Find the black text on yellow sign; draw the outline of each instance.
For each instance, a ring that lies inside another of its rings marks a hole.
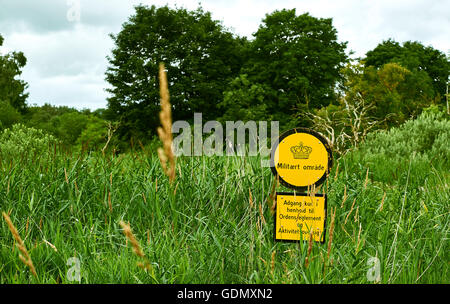
[[[317,186],[324,182],[329,173],[332,165],[332,155],[330,147],[326,139],[316,132],[312,130],[304,128],[296,128],[283,133],[278,140],[278,143],[272,147],[271,166],[273,174],[278,177],[280,181],[284,186],[300,191],[305,191],[309,187],[314,185]]]
[[[326,222],[326,212],[327,198],[325,194],[317,194],[313,195],[302,193],[295,193],[277,192],[276,199],[275,225],[274,232],[276,241],[294,241],[309,240],[311,233],[314,241],[323,243],[325,242]]]

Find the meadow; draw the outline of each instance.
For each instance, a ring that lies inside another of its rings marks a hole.
[[[271,192],[275,181],[270,168],[262,168],[260,157],[178,157],[176,165],[176,180],[171,184],[163,171],[154,146],[135,146],[128,152],[119,155],[70,151],[52,144],[42,151],[6,149],[4,140],[0,163],[0,210],[9,215],[22,239],[36,270],[36,277],[19,257],[19,250],[5,220],[0,220],[0,283],[79,283],[68,279],[68,273],[73,265],[67,261],[74,256],[80,260],[80,283],[448,283],[449,267],[450,147],[450,120],[442,115],[425,114],[396,128],[371,134],[360,147],[335,160],[331,174],[318,192],[328,194],[327,237],[324,244],[304,242],[294,243],[274,242]],[[133,241],[124,235],[120,221],[129,224],[145,258],[140,257],[133,249]],[[372,278],[376,266],[380,269],[379,280]],[[280,186],[276,191],[290,191]]]

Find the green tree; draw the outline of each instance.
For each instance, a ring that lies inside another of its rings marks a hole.
[[[377,69],[390,62],[397,63],[406,68],[412,73],[411,81],[416,82],[425,83],[430,82],[432,86],[429,90],[423,93],[444,101],[444,97],[446,92],[446,87],[450,73],[450,62],[445,54],[429,46],[427,47],[418,42],[407,41],[402,44],[390,39],[381,43],[374,49],[368,52],[364,60],[366,66],[373,66]]]
[[[54,106],[47,103],[41,106],[34,106],[28,107],[27,112],[24,117],[24,122],[25,120],[27,126],[32,128],[44,130],[45,132],[53,135],[59,137],[59,129],[61,121],[59,117],[67,113],[73,113],[78,111],[76,109],[65,106]]]
[[[74,145],[79,137],[83,131],[87,127],[89,120],[89,116],[78,112],[68,112],[70,113],[65,113],[60,116],[53,117],[53,119],[57,119],[57,123],[54,123],[58,126],[57,130],[57,134],[58,138],[62,140],[62,142],[68,145]]]
[[[301,115],[311,122],[316,130],[326,136],[336,152],[343,154],[350,148],[354,148],[362,142],[370,132],[376,129],[386,129],[400,124],[411,118],[417,117],[423,109],[432,103],[432,98],[422,94],[432,86],[430,82],[421,82],[417,80],[412,72],[396,63],[387,63],[377,69],[372,66],[365,67],[362,62],[348,64],[341,71],[342,79],[339,83],[339,97],[337,105],[332,104],[326,107],[311,110]]]
[[[241,120],[245,121],[252,120],[266,120],[273,115],[268,112],[265,101],[271,98],[266,94],[272,90],[265,84],[251,83],[248,78],[248,74],[242,74],[230,82],[228,90],[224,94],[224,100],[218,105],[223,109],[224,113],[221,119],[223,121],[232,120]]]
[[[251,84],[246,87],[251,88],[255,85],[265,90],[264,94],[258,94],[264,96],[264,100],[256,99],[246,107],[257,108],[264,104],[266,111],[285,123],[291,121],[294,114],[308,108],[317,108],[328,105],[336,100],[334,89],[336,82],[339,78],[339,71],[348,58],[345,53],[346,43],[337,43],[337,30],[333,27],[331,19],[318,19],[307,14],[297,15],[295,9],[289,10],[283,10],[267,14],[262,24],[254,35],[255,39],[251,43],[249,51],[249,59],[241,73],[248,75],[247,79]],[[232,102],[228,102],[228,106],[232,106]],[[224,95],[231,96],[229,92]]]
[[[107,141],[108,129],[108,122],[96,116],[91,116],[88,123],[86,128],[83,130],[77,140],[77,145],[86,150],[94,151],[100,151],[105,145]],[[113,143],[108,147],[112,147],[116,144],[115,137],[113,137]]]
[[[21,113],[25,113],[26,109],[26,100],[29,94],[25,92],[28,86],[28,84],[22,80],[16,78],[22,74],[22,69],[26,64],[27,60],[22,52],[11,52],[2,56],[0,53],[0,100],[6,101]],[[3,44],[4,38],[0,35],[0,48]]]
[[[12,106],[10,104],[8,101],[4,101],[0,100],[0,131],[4,130],[3,129],[11,127],[12,125],[17,123],[21,121],[22,118],[19,112]]]
[[[106,74],[106,80],[112,85],[106,117],[111,120],[120,120],[122,128],[120,134],[128,136],[149,135],[154,132],[159,124],[160,101],[159,97],[158,64],[163,61],[167,70],[174,119],[192,119],[194,111],[202,112],[205,119],[213,119],[221,115],[217,105],[222,99],[222,93],[231,79],[237,76],[244,59],[243,50],[247,40],[237,38],[223,27],[218,21],[212,20],[211,14],[199,8],[193,12],[182,9],[171,9],[166,6],[158,8],[154,7],[137,6],[135,14],[124,24],[120,33],[111,36],[115,44]]]
[[[378,121],[382,121],[385,128],[399,124],[412,117],[416,117],[421,111],[425,107],[429,106],[433,100],[432,85],[429,78],[421,78],[416,74],[404,67],[396,63],[388,63],[383,65],[377,69],[372,66],[366,66],[360,63],[352,65],[350,64],[342,70],[343,80],[340,87],[345,99],[350,102],[357,99],[365,100],[364,103],[374,105],[368,113]]]

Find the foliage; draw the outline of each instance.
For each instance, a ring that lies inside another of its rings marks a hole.
[[[427,177],[424,171],[428,171],[431,167],[450,167],[450,120],[448,115],[441,112],[437,112],[434,108],[421,114],[417,119],[408,121],[399,127],[385,131],[370,133],[366,140],[352,156],[357,164],[374,166],[383,162],[384,166],[377,166],[377,170],[373,173],[375,178],[387,182],[400,171],[408,167],[410,161],[414,160],[412,174],[417,175],[416,179],[421,180]]]
[[[365,66],[373,66],[376,68],[381,68],[384,64],[393,62],[397,63],[411,71],[413,79],[413,84],[418,82],[429,83],[430,87],[426,93],[433,98],[441,99],[445,96],[446,88],[450,74],[450,62],[444,53],[429,46],[427,47],[418,42],[406,41],[402,45],[390,39],[379,44],[375,49],[367,52],[365,60]]]
[[[327,137],[337,154],[344,154],[351,148],[357,147],[359,143],[363,141],[369,132],[379,129],[387,129],[400,124],[409,118],[414,118],[425,108],[430,106],[433,101],[424,94],[427,86],[415,81],[414,74],[405,68],[395,63],[388,63],[377,69],[371,66],[366,67],[360,62],[348,64],[341,72],[343,77],[339,84],[339,90],[340,94],[337,105],[332,104],[326,107],[304,112],[299,115],[310,121],[315,129]],[[422,92],[418,97],[414,92]]]
[[[270,99],[267,93],[271,88],[264,84],[252,83],[249,80],[247,74],[242,74],[230,82],[228,89],[224,94],[224,100],[219,105],[224,113],[220,120],[225,121],[233,121],[240,120],[244,121],[253,120],[257,121],[260,120],[266,120],[273,114],[268,112],[266,101]]]
[[[391,126],[398,125],[411,117],[415,117],[420,113],[421,109],[431,104],[432,100],[429,90],[431,84],[418,81],[415,77],[416,75],[412,73],[407,69],[395,63],[388,63],[383,65],[377,69],[371,66],[365,68],[360,62],[352,65],[348,65],[342,70],[343,78],[340,89],[347,100],[363,99],[368,104],[374,105],[369,114],[379,121],[383,121],[384,128]]]
[[[8,101],[4,101],[0,100],[0,130],[1,132],[4,128],[8,128],[10,127],[14,124],[19,122],[22,118],[19,112],[12,106],[10,104]]]
[[[107,119],[121,121],[121,136],[128,138],[132,136],[140,137],[154,134],[159,123],[158,117],[159,107],[159,88],[157,77],[159,63],[163,62],[166,66],[170,90],[171,103],[174,109],[174,120],[192,120],[194,112],[202,112],[205,119],[214,119],[220,115],[217,105],[222,98],[222,94],[231,78],[237,76],[244,59],[242,52],[246,40],[235,37],[218,22],[212,19],[210,12],[205,12],[200,8],[194,11],[188,11],[184,9],[172,9],[167,6],[161,8],[137,6],[135,14],[124,24],[120,33],[112,36],[116,47],[108,59],[110,65],[106,73],[106,79],[113,88],[108,90],[112,95],[108,100]]]
[[[44,158],[49,156],[49,148],[53,147],[57,142],[56,138],[51,135],[45,133],[41,130],[26,127],[22,124],[16,124],[9,128],[4,130],[0,135],[0,154],[3,159],[10,160],[18,158],[33,160],[37,158]]]
[[[278,11],[267,14],[262,24],[254,35],[255,39],[251,41],[248,60],[241,71],[242,75],[233,82],[225,95],[222,105],[225,111],[225,117],[232,117],[237,114],[239,119],[272,119],[280,121],[282,129],[294,126],[293,115],[309,108],[315,108],[327,105],[335,101],[334,86],[339,77],[339,70],[347,58],[345,54],[346,43],[338,43],[336,30],[332,25],[331,19],[317,19],[308,14],[296,15],[295,9]]]
[[[13,52],[3,55],[0,54],[0,100],[6,101],[22,114],[26,112],[26,100],[29,94],[25,92],[28,86],[28,84],[22,80],[16,78],[21,75],[23,67],[25,66],[27,61],[26,58],[22,52]],[[0,47],[2,46],[4,39],[0,34]]]
[[[378,127],[380,123],[368,114],[374,108],[373,104],[368,104],[362,98],[350,99],[342,98],[339,105],[332,105],[316,110],[307,112],[301,115],[312,123],[314,130],[321,134],[327,139],[331,146],[333,151],[340,155],[347,153],[350,150],[357,147],[361,141],[363,141],[370,131]]]
[[[81,147],[82,150],[95,151],[101,151],[105,146],[107,142],[109,147],[112,151],[122,144],[113,135],[114,131],[117,127],[117,125],[113,126],[111,123],[104,120],[96,116],[91,116],[88,123],[86,128],[82,131],[81,135],[77,138],[77,146]],[[111,141],[109,144],[108,139],[108,133],[111,137]]]
[[[88,126],[89,120],[89,116],[78,112],[68,112],[70,113],[65,113],[59,116],[54,117],[52,120],[55,120],[54,125],[58,126],[57,127],[56,132],[57,132],[57,136],[61,141],[67,145],[74,145],[82,133],[84,129]]]
[[[25,120],[27,126],[32,127],[36,129],[40,129],[46,132],[55,136],[59,136],[59,132],[58,129],[61,121],[60,121],[59,117],[67,113],[72,113],[77,112],[77,110],[66,106],[53,106],[47,103],[43,104],[45,105],[39,106],[29,106],[24,120]]]

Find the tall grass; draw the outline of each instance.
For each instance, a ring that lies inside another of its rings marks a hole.
[[[259,157],[177,157],[177,177],[172,187],[162,169],[156,151],[133,150],[117,157],[111,155],[66,153],[53,146],[49,151],[50,158],[0,158],[0,211],[11,211],[10,217],[25,242],[37,273],[36,278],[23,264],[14,248],[14,240],[5,221],[0,221],[0,283],[67,283],[68,259],[75,256],[81,260],[81,283],[368,283],[369,259],[376,256],[381,262],[381,283],[449,283],[449,206],[450,196],[448,162],[428,159],[425,163],[423,155],[407,156],[399,162],[389,159],[384,159],[366,146],[339,160],[328,180],[328,236],[334,238],[324,243],[275,243],[273,239],[273,219],[270,196],[274,179],[269,168],[261,168]],[[139,258],[127,245],[121,221],[130,223],[151,271],[145,271],[135,264]]]

